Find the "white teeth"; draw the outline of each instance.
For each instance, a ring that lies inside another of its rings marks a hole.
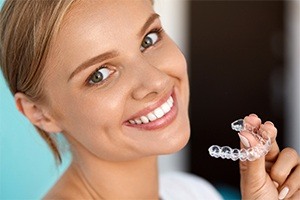
[[[141,124],[143,122],[139,119],[136,119],[134,120],[136,124]]]
[[[155,109],[154,112],[155,116],[158,118],[160,118],[165,114],[163,110],[159,107],[160,108]]]
[[[148,115],[147,113],[147,118],[151,121],[153,121],[157,119],[157,118],[151,111]]]
[[[171,108],[170,107],[168,103],[166,103],[168,102],[164,103],[161,107],[164,112],[165,113],[169,112]]]
[[[142,122],[144,123],[148,123],[149,121],[149,120],[146,116],[142,116],[141,119]]]
[[[174,101],[172,97],[170,97],[167,101],[167,102],[171,108],[173,105],[173,103]]]
[[[170,111],[173,106],[173,102],[174,102],[173,98],[170,96],[167,101],[153,111],[148,113],[146,116],[142,116],[133,120],[132,119],[130,120],[129,121],[130,124],[146,124],[162,117],[167,113]]]

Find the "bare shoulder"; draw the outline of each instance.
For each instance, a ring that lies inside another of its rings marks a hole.
[[[67,199],[86,199],[87,197],[86,192],[84,192],[84,188],[82,187],[81,186],[79,178],[76,175],[72,169],[73,168],[70,168],[66,170],[66,171],[53,187],[51,189],[43,198],[45,200],[54,200],[62,199],[60,200]]]

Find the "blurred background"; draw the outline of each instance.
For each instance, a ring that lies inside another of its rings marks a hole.
[[[155,9],[161,15],[161,19],[165,29],[178,45],[186,56],[189,66],[191,93],[190,113],[192,132],[191,140],[185,149],[173,155],[159,157],[159,168],[162,173],[169,171],[185,171],[194,173],[207,179],[221,192],[225,199],[239,199],[239,177],[238,162],[213,158],[208,155],[207,149],[214,144],[238,147],[239,143],[238,136],[230,129],[230,123],[251,113],[256,113],[264,120],[272,120],[278,129],[278,141],[281,148],[289,146],[296,148],[300,153],[300,81],[300,1],[258,1],[217,1],[155,0]],[[40,199],[67,167],[71,159],[71,155],[65,151],[63,166],[56,166],[52,154],[44,142],[40,138],[28,121],[15,109],[13,99],[6,86],[1,73],[0,81],[0,199]]]

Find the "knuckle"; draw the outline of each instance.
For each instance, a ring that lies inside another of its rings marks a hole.
[[[271,170],[270,174],[272,178],[278,182],[280,184],[282,184],[286,178],[287,176],[287,175],[284,171],[279,168],[275,167],[274,166]]]
[[[288,147],[282,150],[283,155],[284,153],[286,157],[292,160],[294,160],[298,161],[299,158],[298,155],[297,151],[295,149]]]

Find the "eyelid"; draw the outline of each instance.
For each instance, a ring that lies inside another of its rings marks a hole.
[[[151,46],[154,46],[161,41],[162,37],[162,33],[164,32],[164,29],[161,27],[157,28],[154,28],[148,32],[144,35],[142,40],[144,40],[146,36],[152,33],[157,33],[158,37],[157,41]],[[146,48],[142,50],[140,51],[143,52],[147,51],[148,48]]]
[[[148,32],[145,36],[152,33],[161,33],[163,30],[163,28],[161,27],[157,28],[154,28]]]

